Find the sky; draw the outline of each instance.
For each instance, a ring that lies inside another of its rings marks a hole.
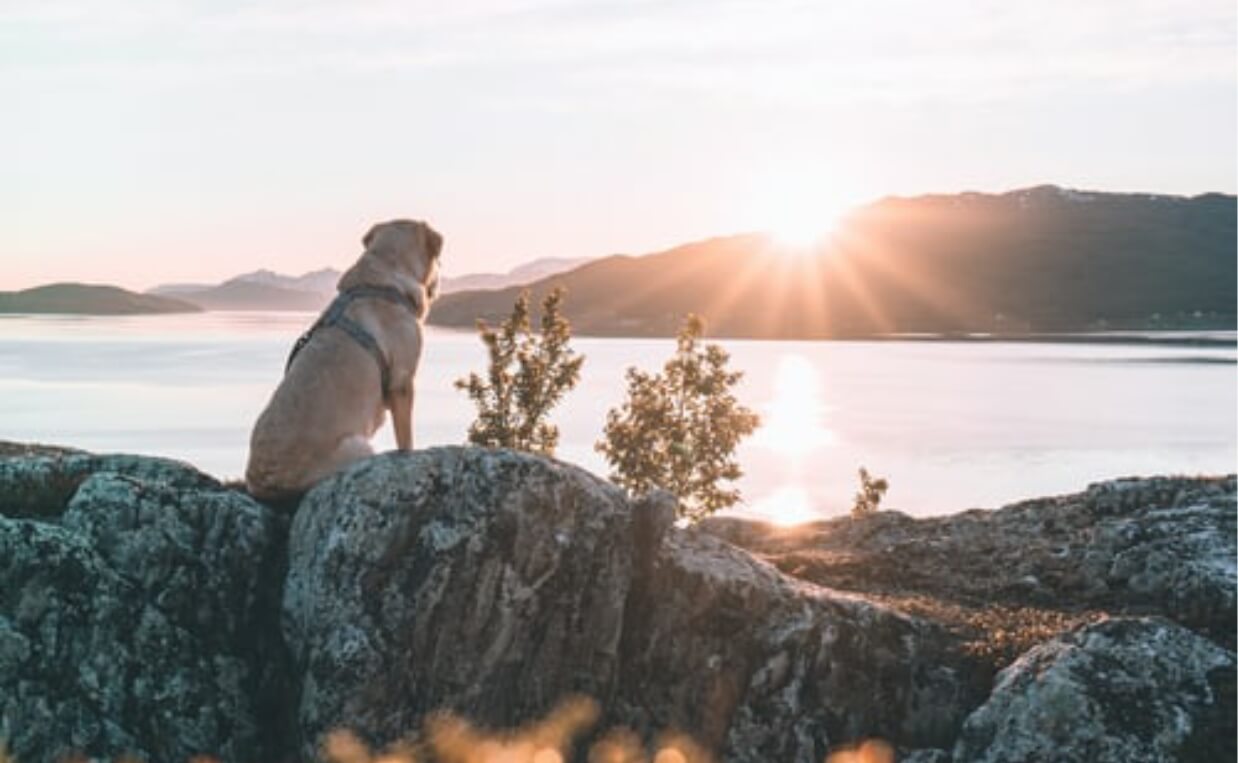
[[[1190,194],[1234,190],[1238,180],[1238,15],[1233,0],[913,0],[746,1],[474,0],[463,2],[155,0],[0,0],[0,290],[70,279],[144,289],[163,282],[216,281],[260,267],[291,273],[352,263],[370,223],[399,216],[427,220],[445,236],[444,273],[497,272],[538,257],[644,253],[716,234],[828,223],[845,208],[891,194],[1005,190],[1045,183],[1085,189]]]

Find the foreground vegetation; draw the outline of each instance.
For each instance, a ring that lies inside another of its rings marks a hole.
[[[689,315],[679,332],[676,351],[660,373],[651,374],[632,367],[627,371],[628,395],[622,406],[609,412],[602,439],[595,445],[612,467],[612,481],[637,496],[662,488],[677,497],[680,517],[696,520],[737,503],[740,491],[728,485],[743,476],[734,454],[740,441],[756,428],[760,419],[736,399],[733,389],[743,375],[728,368],[729,356],[717,344],[701,344],[705,324],[697,317]],[[577,383],[584,358],[570,349],[571,327],[562,314],[563,289],[549,292],[541,304],[540,332],[533,332],[528,291],[520,292],[509,315],[494,328],[479,320],[478,333],[489,355],[485,374],[472,373],[455,384],[468,394],[478,412],[468,431],[468,442],[478,446],[511,448],[553,457],[560,431],[549,419],[552,410]]]

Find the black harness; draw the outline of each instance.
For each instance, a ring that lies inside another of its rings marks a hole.
[[[380,369],[383,399],[388,398],[391,372],[389,361],[372,334],[360,324],[344,314],[354,300],[368,298],[379,298],[407,308],[416,315],[419,311],[416,302],[403,292],[393,287],[375,286],[359,286],[339,293],[326,310],[310,328],[297,339],[286,362],[285,374],[289,370],[298,354],[318,330],[330,327],[339,328],[373,356]]]

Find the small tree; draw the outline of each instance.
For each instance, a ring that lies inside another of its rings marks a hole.
[[[885,478],[873,478],[865,468],[861,466],[859,470],[860,484],[860,489],[855,495],[851,514],[853,518],[868,516],[877,512],[881,501],[889,486]]]
[[[550,410],[576,385],[584,358],[569,349],[570,324],[560,311],[564,290],[557,287],[543,299],[539,334],[533,334],[530,320],[528,291],[522,292],[515,302],[511,315],[494,330],[479,319],[477,328],[489,355],[489,367],[485,380],[475,372],[455,382],[456,387],[467,392],[477,408],[477,417],[468,430],[468,441],[475,445],[512,448],[553,456],[559,437],[558,428],[547,421]]]
[[[698,345],[704,325],[698,316],[690,316],[678,333],[676,353],[659,374],[650,375],[634,368],[627,369],[628,398],[620,408],[609,411],[603,439],[595,446],[612,467],[612,480],[634,494],[643,494],[654,488],[665,488],[679,499],[679,515],[695,520],[738,502],[739,490],[724,487],[719,483],[736,480],[743,474],[733,456],[739,441],[756,429],[759,417],[739,403],[731,391],[743,374],[726,370],[729,357],[718,345]]]

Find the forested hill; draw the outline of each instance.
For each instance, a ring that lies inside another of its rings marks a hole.
[[[113,286],[72,283],[56,283],[15,292],[0,292],[0,313],[45,313],[106,315],[129,314],[153,314],[195,312],[201,311],[200,307],[178,299],[132,292]]]
[[[996,195],[973,193],[884,199],[854,211],[821,245],[799,251],[761,234],[746,234],[708,240],[645,256],[611,256],[530,285],[536,296],[558,284],[567,287],[566,311],[577,333],[597,335],[670,335],[687,312],[703,315],[713,336],[773,338],[859,337],[895,333],[988,332],[1011,333],[1173,328],[1234,329],[1236,299],[1236,197],[1217,193],[1192,197],[1082,192],[1043,186]],[[505,316],[520,288],[447,294],[431,310],[432,324],[470,327],[478,317],[493,321]]]

